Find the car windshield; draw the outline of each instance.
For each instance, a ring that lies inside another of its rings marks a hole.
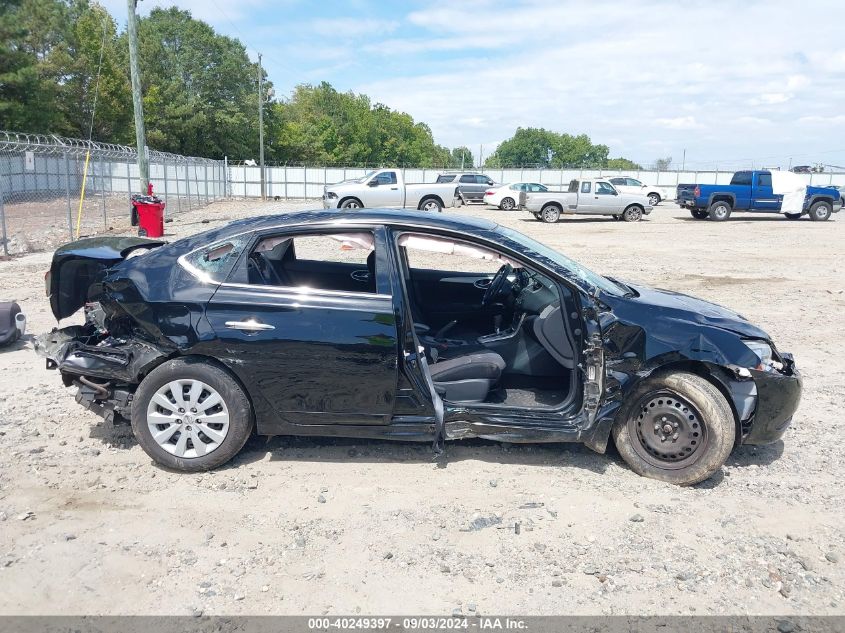
[[[368,172],[363,176],[354,180],[354,182],[361,183],[363,183],[369,179],[372,175],[376,173],[377,170],[372,170]]]
[[[555,250],[514,230],[499,225],[497,231],[501,234],[520,245],[526,250],[531,250],[554,263],[588,284],[614,296],[625,296],[629,291],[619,284],[582,266],[578,263]]]

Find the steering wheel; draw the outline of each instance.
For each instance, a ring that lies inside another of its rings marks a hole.
[[[513,266],[510,264],[503,264],[491,281],[484,294],[481,301],[481,306],[484,307],[488,305],[498,297],[502,293],[503,287],[508,277],[513,272]]]

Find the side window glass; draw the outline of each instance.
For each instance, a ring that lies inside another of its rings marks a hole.
[[[596,188],[595,193],[598,195],[613,195],[615,192],[611,185],[605,182],[596,182]]]
[[[576,193],[578,190],[578,181],[576,180],[571,180],[569,184],[568,191],[568,192],[572,193]]]
[[[587,182],[582,182],[581,187],[581,193],[590,193],[591,189],[591,184],[588,180]]]
[[[760,173],[757,177],[757,185],[761,187],[772,187],[772,177],[770,173]]]
[[[635,179],[628,178],[627,181],[628,186],[642,187],[642,183],[639,181]],[[614,185],[615,184],[625,184],[623,183],[616,183],[612,181]]]
[[[441,184],[450,183],[454,181],[455,177],[454,175],[439,175],[436,181],[437,184]]]
[[[183,260],[191,272],[200,277],[203,281],[220,283],[227,278],[251,236],[243,235],[224,241],[219,242],[200,249],[186,255]]]
[[[625,185],[625,179],[621,178],[614,178],[610,180],[611,183],[615,185]]]
[[[470,243],[433,235],[405,233],[398,238],[398,245],[404,249],[409,268],[413,270],[433,270],[453,272],[468,272],[493,275],[505,263],[511,263],[515,267],[519,266],[515,262],[511,262],[504,256],[480,246]]]
[[[475,176],[469,175],[465,175],[461,177],[459,182],[464,183],[476,183]]]
[[[267,237],[259,241],[250,254],[248,265],[249,284],[287,287],[305,287],[318,290],[376,293],[376,268],[373,233],[364,232],[350,232],[307,235],[287,235]]]

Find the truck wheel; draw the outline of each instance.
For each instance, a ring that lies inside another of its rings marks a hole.
[[[419,210],[431,212],[442,212],[443,209],[442,206],[438,200],[434,198],[427,198],[420,202]]]
[[[131,419],[134,435],[145,452],[155,461],[163,466],[184,472],[208,471],[225,463],[242,449],[253,428],[253,416],[251,404],[237,381],[224,369],[199,359],[186,358],[168,361],[155,369],[141,382],[134,396]]]
[[[801,218],[803,214],[799,213],[784,213],[785,217],[790,220],[797,220]]]
[[[708,212],[705,210],[692,209],[690,212],[693,218],[701,220],[708,218]]]
[[[648,199],[649,203],[651,206],[655,206],[661,202],[661,198],[659,194],[655,193],[652,193],[648,195]]]
[[[363,208],[362,203],[356,199],[353,198],[345,200],[341,205],[340,208],[345,209],[359,209]]]
[[[620,410],[613,428],[613,437],[619,453],[632,469],[640,475],[679,485],[692,485],[705,480],[721,468],[734,446],[735,434],[735,419],[727,400],[715,386],[703,377],[685,372],[675,372],[652,377],[636,387]]]
[[[516,205],[515,200],[509,197],[505,197],[500,204],[500,209],[508,211],[514,209]]]
[[[707,212],[710,219],[714,221],[725,221],[730,217],[732,209],[730,204],[725,201],[716,201],[710,205]]]
[[[627,222],[637,222],[641,220],[643,216],[643,209],[639,206],[635,205],[631,205],[625,209],[622,215],[622,219]]]
[[[558,222],[561,214],[561,210],[558,206],[554,205],[548,205],[541,210],[541,218],[543,222],[548,223],[554,223]]]
[[[832,212],[832,207],[829,202],[819,201],[812,205],[809,211],[810,218],[814,221],[824,221],[828,220]]]

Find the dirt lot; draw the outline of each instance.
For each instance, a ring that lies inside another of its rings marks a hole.
[[[472,209],[550,244],[598,271],[692,294],[735,308],[770,332],[781,349],[793,352],[806,379],[804,401],[782,444],[737,450],[721,473],[698,487],[682,489],[635,476],[614,453],[602,457],[578,445],[511,446],[481,441],[449,444],[444,468],[433,464],[429,445],[288,438],[254,439],[231,465],[211,474],[179,475],[155,467],[124,428],[113,429],[78,406],[25,340],[0,356],[0,613],[115,614],[359,613],[670,614],[845,614],[845,457],[840,407],[845,393],[845,359],[842,352],[845,299],[845,216],[823,223],[738,214],[730,223],[694,222],[685,211],[664,202],[643,222],[635,225],[597,218],[568,219],[549,227],[518,213]],[[0,262],[0,298],[20,300],[34,334],[54,326],[42,289],[50,252]],[[311,207],[314,203],[220,203],[180,216],[167,229],[183,236],[244,215]]]

